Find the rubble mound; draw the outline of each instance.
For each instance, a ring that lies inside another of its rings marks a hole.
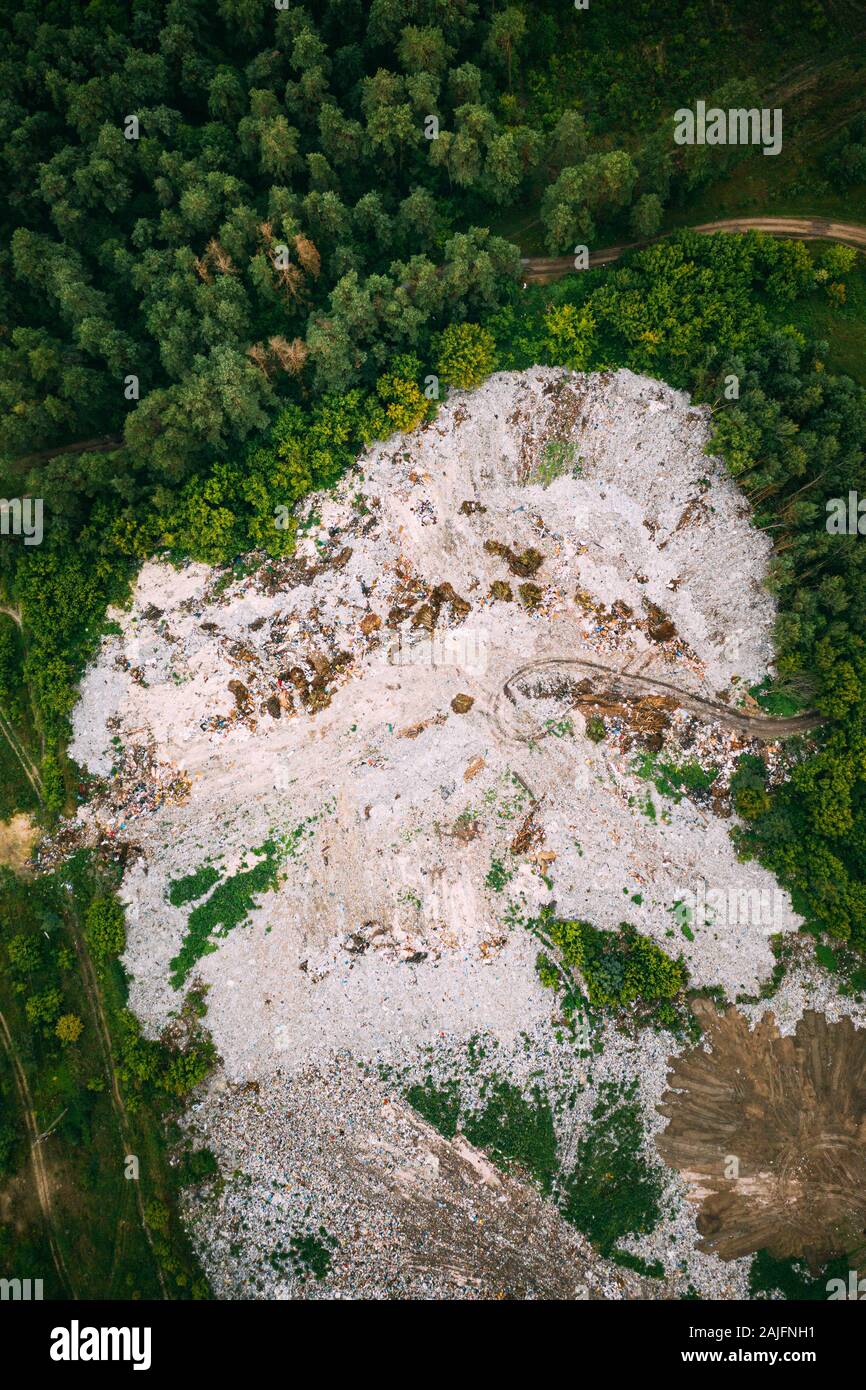
[[[188,1214],[213,1276],[218,1298],[289,1297],[544,1299],[659,1298],[665,1293],[660,1280],[640,1277],[595,1253],[587,1239],[560,1218],[555,1206],[519,1175],[501,1170],[460,1134],[447,1140],[373,1078],[363,1076],[345,1058],[325,1070],[307,1069],[292,1079],[273,1077],[261,1088],[224,1086],[209,1101],[206,1128],[196,1123],[193,1130],[216,1149],[223,1172],[243,1171],[248,1179],[209,1196],[205,1188],[188,1203]],[[321,1293],[292,1257],[298,1239],[294,1232],[340,1232],[331,1249],[327,1284]]]

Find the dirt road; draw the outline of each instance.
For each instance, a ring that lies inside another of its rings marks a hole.
[[[527,732],[517,730],[511,721],[507,726],[503,720],[503,700],[516,704],[512,686],[521,678],[547,669],[567,667],[578,668],[592,675],[602,674],[605,678],[607,692],[622,696],[661,694],[672,696],[680,706],[708,721],[715,721],[764,741],[774,741],[810,731],[822,721],[814,710],[790,717],[759,716],[742,713],[721,702],[687,693],[674,684],[657,678],[630,674],[604,664],[580,658],[552,657],[532,661],[516,669],[502,684],[493,711],[493,717],[505,734],[522,742],[537,741],[545,736],[544,729],[535,728]]]
[[[773,236],[807,240],[828,240],[841,242],[866,252],[866,227],[815,217],[742,217],[701,224],[689,229],[700,234],[712,234],[718,232],[741,233],[753,230],[766,232]],[[549,283],[575,270],[574,257],[569,255],[561,257],[531,257],[522,259],[523,276],[526,283]],[[668,236],[673,235],[672,231],[647,240],[613,246],[589,253],[589,264],[591,268],[602,266],[616,261],[627,251],[649,245]]]

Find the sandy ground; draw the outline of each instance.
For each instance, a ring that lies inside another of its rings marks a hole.
[[[27,813],[18,813],[6,821],[0,823],[0,864],[6,865],[17,873],[21,873],[28,866],[34,845],[39,835],[39,828],[33,824]]]

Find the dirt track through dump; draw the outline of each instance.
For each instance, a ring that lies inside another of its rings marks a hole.
[[[546,731],[540,727],[527,733],[518,732],[504,724],[502,718],[502,698],[514,704],[513,685],[520,678],[549,668],[574,667],[613,678],[613,691],[618,695],[637,695],[652,693],[672,695],[680,706],[706,720],[714,720],[763,741],[774,741],[809,731],[821,722],[817,712],[811,711],[788,717],[760,716],[739,713],[723,703],[687,693],[672,683],[656,678],[630,674],[613,666],[580,658],[552,657],[529,662],[515,670],[503,683],[498,694],[492,714],[494,721],[506,737],[512,736],[523,742],[537,741],[545,736]]]

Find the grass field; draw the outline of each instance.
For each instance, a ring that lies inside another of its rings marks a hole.
[[[96,1023],[62,916],[51,925],[48,951],[66,965],[62,968],[63,1009],[79,1015],[85,1028],[75,1045],[59,1051],[47,1048],[25,1015],[23,998],[6,972],[0,973],[0,1004],[29,1085],[38,1132],[50,1131],[41,1143],[55,1217],[55,1236],[73,1287],[63,1286],[63,1295],[81,1298],[160,1297],[159,1281],[136,1211],[135,1183],[124,1179],[125,1154],[112,1106],[111,1089]],[[61,1284],[45,1247],[44,1220],[33,1195],[27,1142],[18,1145],[19,1164],[9,1180],[13,1188],[27,1188],[26,1210],[43,1258],[38,1270],[28,1268],[32,1250],[16,1238],[13,1257],[3,1272],[9,1277],[40,1277]],[[32,900],[27,881],[6,879],[2,896],[3,915],[14,911],[19,928],[28,926]],[[153,1146],[142,1132],[139,1158],[150,1186]],[[20,1105],[20,1098],[11,1084],[5,1090]]]
[[[827,341],[829,349],[824,362],[827,370],[848,375],[861,384],[866,386],[866,257],[860,254],[855,270],[845,275],[846,301],[840,306],[832,303],[823,287],[815,290],[807,297],[777,314],[779,322],[793,323],[810,339]]]
[[[0,1165],[0,1278],[43,1278],[46,1297],[109,1299],[186,1298],[202,1279],[177,1216],[178,1176],[169,1163],[171,1106],[151,1104],[149,1096],[128,1096],[118,1079],[117,1062],[121,1049],[115,1031],[127,994],[124,973],[116,960],[95,972],[87,952],[81,919],[92,896],[111,891],[116,879],[116,866],[78,855],[57,875],[36,884],[29,876],[0,871],[0,915],[5,943],[12,934],[36,939],[42,961],[29,977],[9,969],[5,951],[0,947],[0,1006],[29,1095],[22,1098],[5,1045],[0,1048],[0,1094],[2,1118],[15,1134],[13,1148]],[[59,1046],[50,1025],[45,1029],[26,1015],[27,1001],[47,986],[60,990],[63,1014],[73,1014],[84,1024],[79,1039],[69,1046]],[[30,1143],[32,1132],[44,1135],[39,1147],[50,1194],[48,1219],[40,1202]],[[49,1230],[53,1233],[56,1259],[48,1243]],[[33,1118],[28,1134],[27,1111]]]

